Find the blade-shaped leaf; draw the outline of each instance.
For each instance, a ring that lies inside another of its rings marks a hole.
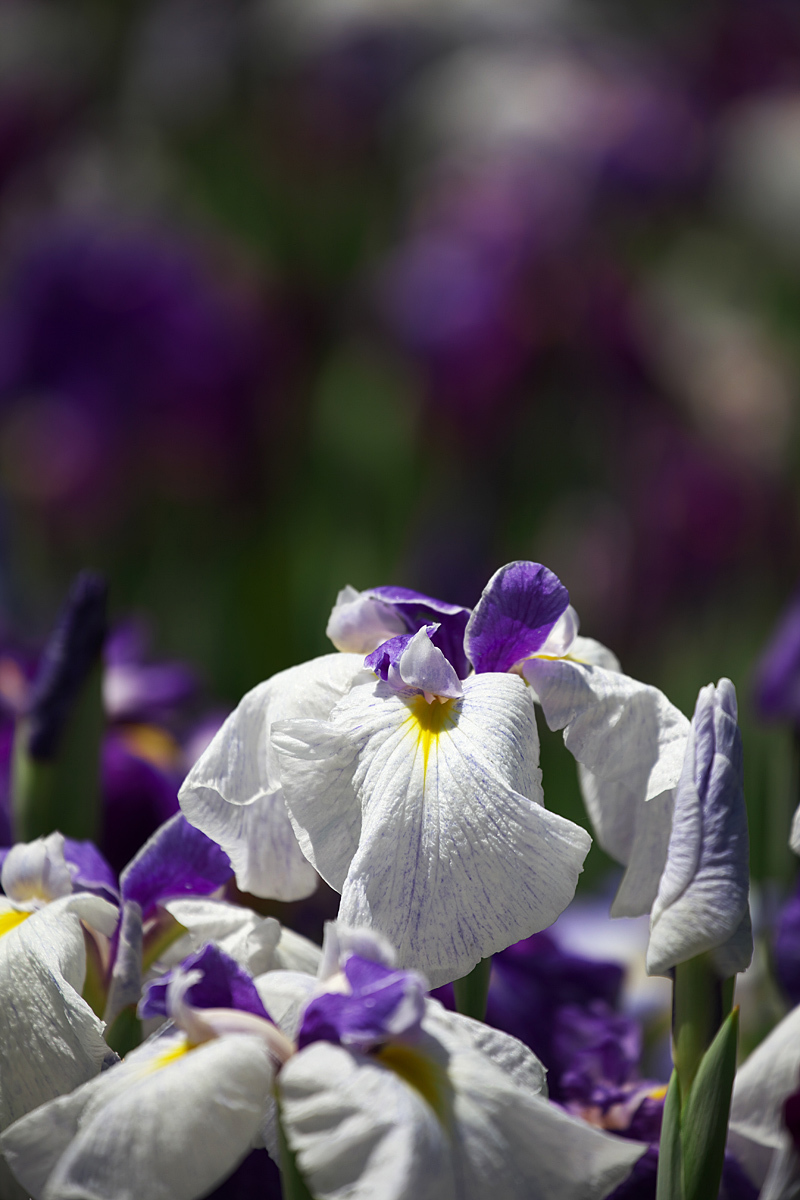
[[[681,1107],[679,1086],[677,1072],[673,1070],[664,1105],[659,1149],[656,1200],[684,1200],[682,1175],[680,1111]]]
[[[738,1007],[726,1019],[703,1058],[683,1110],[681,1120],[684,1200],[707,1200],[718,1193],[723,1165],[732,1090],[735,1072],[738,1031]]]

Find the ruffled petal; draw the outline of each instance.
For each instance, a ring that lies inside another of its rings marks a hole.
[[[33,902],[49,902],[71,894],[73,887],[71,875],[66,862],[64,852],[65,839],[61,833],[55,832],[46,837],[38,838],[28,843],[19,843],[12,846],[5,857],[0,875],[3,891],[16,903],[24,905]]]
[[[0,938],[0,1128],[46,1101],[72,1089],[98,1073],[104,1061],[112,1056],[102,1036],[104,1026],[80,995],[85,973],[85,942],[80,917],[110,934],[116,924],[117,912],[109,903],[87,893],[63,898],[35,912]]]
[[[342,891],[341,922],[378,929],[397,949],[399,966],[421,969],[433,987],[466,973],[481,959],[550,924],[570,901],[591,840],[583,829],[543,808],[535,717],[529,691],[518,677],[491,673],[466,680],[463,697],[442,705],[397,693],[385,684],[355,688],[333,711],[330,722],[290,723],[273,735],[281,759],[285,794],[302,845],[327,880]]]
[[[646,1147],[599,1132],[547,1102],[481,1048],[476,1024],[454,1014],[443,1018],[437,1006],[430,1006],[422,1040],[412,1045],[393,1044],[374,1057],[354,1054],[341,1047],[318,1043],[296,1055],[282,1071],[279,1082],[286,1132],[313,1194],[323,1200],[382,1198],[393,1200],[448,1197],[459,1200],[482,1200],[490,1192],[509,1200],[599,1200],[625,1178]]]
[[[681,774],[690,721],[657,689],[614,671],[564,660],[551,661],[533,657],[523,664],[524,678],[535,688],[550,729],[565,729],[565,744],[585,770],[581,773],[584,795],[597,839],[605,851],[625,865],[629,860],[635,836],[638,806],[675,787]]]
[[[650,940],[647,956],[648,974],[665,974],[677,964],[707,951],[722,952],[721,962],[733,973],[746,969],[753,955],[748,914],[749,870],[749,846],[743,786],[741,736],[737,725],[735,692],[729,680],[723,679],[716,688],[712,684],[700,691],[688,739],[684,767],[676,793],[675,808],[667,858],[652,911]]]
[[[291,1059],[279,1074],[281,1112],[287,1138],[313,1195],[320,1200],[373,1200],[458,1200],[448,1132],[431,1106],[419,1091],[405,1083],[396,1073],[374,1059],[328,1043],[317,1042]]]
[[[220,1038],[188,1050],[183,1038],[170,1037],[150,1042],[145,1053],[136,1052],[98,1081],[61,1103],[38,1110],[7,1133],[2,1145],[16,1174],[25,1182],[39,1186],[47,1163],[46,1194],[49,1200],[63,1200],[78,1195],[107,1200],[197,1200],[228,1175],[260,1140],[260,1130],[269,1106],[273,1069],[266,1048],[258,1038],[243,1034]]]
[[[316,875],[299,850],[284,806],[277,764],[272,748],[270,732],[273,721],[299,717],[324,718],[364,669],[360,656],[334,653],[279,673],[247,693],[191,770],[178,796],[187,819],[219,844],[231,858],[239,887],[257,895],[288,901],[307,897],[316,887]]]

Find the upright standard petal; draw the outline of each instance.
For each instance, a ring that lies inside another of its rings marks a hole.
[[[479,960],[552,923],[571,900],[591,840],[583,829],[543,808],[537,736],[531,693],[517,676],[490,673],[465,680],[462,698],[428,705],[423,696],[399,693],[383,682],[354,688],[334,709],[329,722],[289,722],[274,730],[273,741],[280,758],[285,797],[302,847],[322,875],[343,894],[339,918],[346,924],[377,929],[397,948],[399,966],[421,969],[434,987],[467,973]]]
[[[676,793],[674,818],[666,863],[652,912],[647,967],[649,974],[667,974],[674,965],[711,950],[724,977],[746,969],[752,959],[752,936],[749,917],[749,845],[743,787],[741,734],[738,727],[735,691],[730,680],[722,679],[715,689],[713,684],[701,689],[691,725],[683,770]]]
[[[466,628],[465,650],[477,673],[505,672],[541,648],[551,631],[567,608],[569,599],[567,591],[556,576],[541,564],[517,560],[497,570],[486,586]]]
[[[239,888],[257,895],[288,901],[309,896],[316,886],[316,875],[298,847],[286,811],[270,734],[273,721],[304,717],[324,719],[364,669],[358,655],[336,654],[324,656],[277,674],[247,693],[192,769],[178,794],[186,818],[220,845],[232,860]]]
[[[87,893],[62,898],[27,916],[19,912],[20,921],[0,935],[0,1129],[32,1109],[96,1076],[110,1052],[102,1036],[104,1026],[81,996],[85,972],[85,946],[81,918],[108,935],[112,933],[117,921],[117,908]]]
[[[650,910],[665,859],[670,825],[672,794],[681,774],[690,721],[659,690],[613,670],[568,659],[551,660],[531,656],[523,665],[523,676],[535,690],[550,729],[564,729],[565,744],[579,763],[580,785],[596,837],[604,850],[631,870],[634,876],[622,885],[626,895],[622,896],[617,915],[639,915]],[[647,849],[646,856],[637,864],[634,860],[634,845]],[[655,811],[643,813],[643,805],[661,797]]]

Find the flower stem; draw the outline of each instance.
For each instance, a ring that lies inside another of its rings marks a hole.
[[[480,961],[466,976],[454,981],[453,986],[457,1011],[462,1014],[478,1020],[484,1020],[486,1011],[492,961],[491,956]]]
[[[314,1200],[297,1166],[296,1158],[288,1143],[283,1126],[280,1104],[278,1102],[277,1123],[280,1151],[280,1161],[281,1181],[283,1200]]]
[[[702,1057],[713,1041],[719,1028],[732,1009],[733,991],[733,979],[723,981],[715,971],[710,955],[704,954],[675,966],[673,997],[673,1058],[680,1088],[681,1108],[685,1104]]]

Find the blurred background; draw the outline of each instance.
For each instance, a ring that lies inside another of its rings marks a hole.
[[[515,557],[543,561],[562,577],[587,634],[610,644],[629,673],[658,685],[690,715],[699,686],[728,674],[740,691],[755,878],[784,895],[794,872],[786,841],[795,798],[794,727],[800,719],[800,617],[780,632],[766,667],[756,665],[798,581],[800,322],[800,11],[794,0],[700,0],[640,5],[617,0],[122,0],[0,0],[0,638],[0,695],[10,710],[22,703],[27,667],[76,570],[90,564],[109,577],[114,617],[140,616],[115,642],[119,736],[142,763],[185,764],[200,715],[227,711],[246,689],[273,672],[328,649],[324,624],[339,587],[398,583],[471,606],[494,569]],[[184,756],[147,734],[121,682],[148,656],[191,664],[193,674],[162,679],[169,701],[196,696],[180,730]],[[547,804],[584,823],[574,768],[559,739],[542,731]],[[594,849],[584,878],[597,887],[611,864]]]

